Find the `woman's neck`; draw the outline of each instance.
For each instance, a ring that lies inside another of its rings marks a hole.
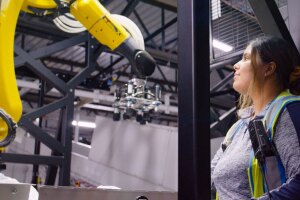
[[[273,88],[274,89],[264,89],[260,92],[256,94],[251,95],[251,96],[253,103],[254,112],[254,116],[256,116],[260,113],[262,112],[266,105],[272,101],[275,98],[279,95],[280,91],[281,90],[277,89]]]
[[[267,104],[273,100],[276,96],[276,95],[272,96],[272,97],[270,96],[265,98],[261,97],[260,97],[257,99],[254,98],[253,100],[254,116],[256,116],[263,111],[263,110]]]

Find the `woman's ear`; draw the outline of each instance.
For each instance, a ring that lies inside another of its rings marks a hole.
[[[276,64],[275,62],[271,62],[267,64],[266,63],[264,70],[264,76],[267,77],[268,77],[275,73],[276,68]]]

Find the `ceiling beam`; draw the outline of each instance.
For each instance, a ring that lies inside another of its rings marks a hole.
[[[17,25],[17,32],[22,33],[24,33],[32,35],[39,37],[57,41],[57,40],[61,40],[74,36],[73,34],[68,33],[64,32],[59,29],[53,24],[49,23],[51,22],[42,21],[42,18],[27,17],[29,16],[27,14],[26,17],[19,17]]]
[[[89,98],[96,102],[100,102],[104,101],[105,102],[109,102],[111,106],[115,101],[115,97],[111,95],[103,94],[100,93],[100,90],[87,91],[85,90],[75,89],[75,96],[78,97]],[[27,88],[35,90],[40,90],[39,84],[37,82],[33,81],[29,81],[18,79],[17,78],[17,83],[19,87],[23,88]],[[174,106],[168,106],[161,104],[158,109],[160,111],[165,111],[170,112],[176,114],[178,114],[178,108]],[[49,92],[52,93],[56,93],[54,94],[60,93],[55,89],[53,89]],[[164,98],[163,96],[162,99]]]
[[[145,3],[155,6],[166,9],[167,10],[174,12],[177,12],[177,1],[175,0],[141,0]]]

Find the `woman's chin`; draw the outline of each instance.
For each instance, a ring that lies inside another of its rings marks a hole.
[[[233,83],[233,89],[240,94],[246,94],[247,92],[240,88],[237,84]]]
[[[236,83],[235,85],[235,81],[232,86],[235,91],[238,92],[239,92],[238,89],[238,87]]]

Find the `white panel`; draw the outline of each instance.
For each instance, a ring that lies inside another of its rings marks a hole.
[[[163,128],[162,126],[148,125],[142,125],[132,122],[124,121],[114,122],[110,119],[101,117],[97,117],[96,121],[97,127],[93,133],[92,146],[89,158],[94,161],[98,162],[122,172],[143,179],[152,183],[161,184],[164,182],[164,175],[166,170],[174,173],[173,176],[177,176],[177,161],[172,157],[177,156],[178,151],[167,147],[176,145],[178,144],[169,144],[176,141],[172,138],[170,129],[174,130],[174,128]]]
[[[161,126],[149,124],[143,126],[134,122],[125,121],[113,122],[111,118],[96,117],[97,127],[93,135],[92,145],[91,149],[86,145],[80,146],[80,149],[76,148],[72,154],[71,169],[72,176],[96,186],[101,185],[110,185],[117,186],[123,189],[134,190],[165,191],[177,191],[178,161],[177,155],[178,153],[178,145],[177,129],[172,127]],[[25,165],[12,163],[8,163],[8,169],[3,172],[8,176],[16,178],[20,182],[31,182],[32,165]],[[19,153],[32,154],[34,143],[33,137],[28,137],[23,133],[18,133],[18,138],[11,144],[7,150],[11,153]],[[45,166],[40,166],[40,175],[45,181]],[[45,155],[50,155],[50,150],[43,145],[41,151]]]
[[[134,190],[139,190],[160,191],[169,190],[169,189],[153,183],[147,181],[137,177],[110,167],[100,163],[95,162],[84,157],[78,154],[74,153],[72,155],[72,176],[88,182],[96,186],[102,185],[109,186],[116,186],[123,189]]]
[[[22,183],[28,183],[31,181],[32,177],[32,165],[19,164],[11,163],[5,163],[7,168],[6,170],[2,171],[3,174],[9,177],[11,177],[17,180]]]
[[[170,129],[170,138],[168,146],[167,157],[165,162],[163,178],[163,186],[174,189],[177,191],[178,191],[178,145],[178,131],[176,130],[171,131]]]

